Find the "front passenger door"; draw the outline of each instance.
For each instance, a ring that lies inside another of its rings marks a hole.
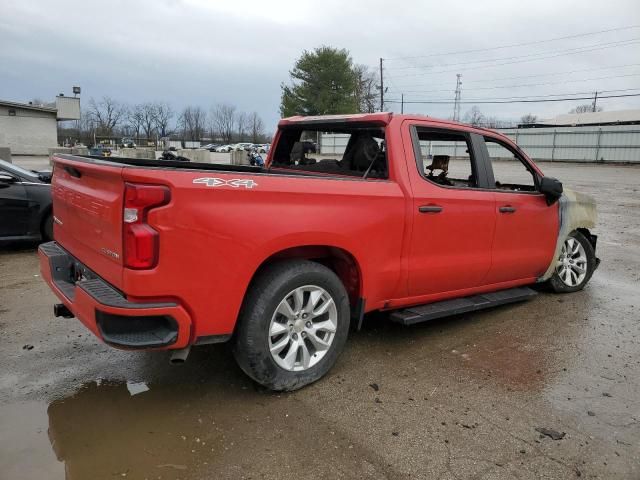
[[[485,136],[485,152],[490,162],[489,175],[493,177],[492,181],[496,205],[496,224],[491,269],[487,278],[487,283],[491,284],[539,277],[545,272],[551,263],[556,244],[559,227],[558,202],[548,206],[545,196],[538,189],[538,174],[534,168],[520,152],[500,138]]]

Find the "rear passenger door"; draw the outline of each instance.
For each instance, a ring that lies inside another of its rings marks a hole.
[[[491,265],[491,250],[495,225],[495,196],[486,183],[486,172],[476,153],[478,145],[482,145],[482,136],[451,129],[433,128],[414,123],[410,128],[414,162],[407,151],[407,165],[413,195],[412,216],[413,226],[408,257],[408,294],[412,297],[463,290],[483,284]]]
[[[523,154],[503,140],[485,135],[484,142],[490,181],[494,192],[496,204],[496,222],[492,264],[487,280],[489,284],[538,277],[546,271],[552,259],[556,244],[559,226],[558,219],[558,203],[547,205],[546,198],[539,190],[539,175]]]

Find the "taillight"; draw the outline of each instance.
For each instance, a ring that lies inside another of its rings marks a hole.
[[[157,264],[159,249],[159,233],[146,223],[148,213],[151,209],[170,203],[170,191],[168,187],[159,185],[149,185],[125,183],[123,222],[123,239],[124,265],[129,268],[136,269],[145,269],[152,268]]]

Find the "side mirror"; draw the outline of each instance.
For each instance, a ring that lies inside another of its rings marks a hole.
[[[540,181],[540,190],[545,196],[547,200],[548,205],[552,204],[560,198],[563,192],[563,186],[561,182],[555,178],[551,177],[542,177]]]
[[[0,188],[4,188],[8,187],[11,184],[15,183],[16,179],[12,176],[4,173],[0,173]]]

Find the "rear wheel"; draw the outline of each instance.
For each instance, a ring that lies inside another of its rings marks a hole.
[[[251,285],[243,306],[235,336],[234,355],[239,365],[245,373],[262,385],[273,390],[295,390],[319,379],[333,366],[345,343],[349,327],[349,305],[347,293],[339,278],[329,269],[317,263],[304,260],[292,260],[273,265],[259,275]]]
[[[562,246],[559,256],[556,261],[555,272],[548,282],[555,292],[562,293],[574,292],[582,289],[589,281],[596,267],[596,258],[594,248],[587,238],[581,233],[577,231],[573,231],[567,237]]]
[[[44,241],[53,241],[53,214],[49,213],[43,222],[42,227],[42,236]]]

